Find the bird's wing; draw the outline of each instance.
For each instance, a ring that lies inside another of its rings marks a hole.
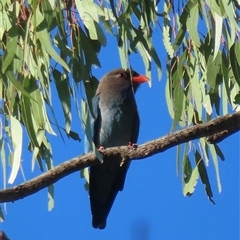
[[[95,143],[96,136],[95,135],[95,129],[99,127],[100,125],[100,117],[99,110],[100,112],[98,101],[99,103],[99,96],[97,95],[93,97],[92,102],[92,111],[94,115],[93,117],[90,111],[88,111],[88,115],[85,132],[85,145],[84,143],[85,149],[85,153],[87,153],[93,151],[93,144],[91,143]]]

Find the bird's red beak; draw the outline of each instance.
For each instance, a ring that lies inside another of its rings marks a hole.
[[[149,80],[149,78],[143,75],[136,75],[138,76],[133,76],[132,79],[133,82],[140,84],[146,82],[150,81]]]

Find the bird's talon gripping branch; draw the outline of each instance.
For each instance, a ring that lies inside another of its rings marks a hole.
[[[102,147],[101,145],[98,149],[99,152],[101,153],[104,149],[103,145]]]
[[[132,148],[134,150],[136,150],[138,146],[136,143],[129,142],[128,146]]]

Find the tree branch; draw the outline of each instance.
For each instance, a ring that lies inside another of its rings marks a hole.
[[[127,146],[110,148],[102,150],[101,151],[104,161],[108,161],[113,158],[120,163],[121,161],[130,160],[137,160],[144,159],[178,145],[189,141],[203,137],[208,137],[223,132],[230,134],[232,134],[240,130],[240,112],[229,114],[222,117],[219,117],[207,123],[196,125],[167,135],[163,137],[138,146],[136,149]],[[0,191],[0,203],[7,202],[13,202],[17,200],[22,199],[39,191],[58,181],[68,175],[72,173],[93,165],[100,163],[93,153],[89,153],[69,160],[57,166],[53,169],[31,180],[12,188]]]

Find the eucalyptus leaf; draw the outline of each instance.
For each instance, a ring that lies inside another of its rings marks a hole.
[[[10,128],[13,145],[13,161],[12,170],[9,178],[8,183],[12,184],[15,180],[20,167],[21,162],[22,146],[23,142],[23,138],[22,127],[20,123],[15,117],[11,116],[10,117]]]

